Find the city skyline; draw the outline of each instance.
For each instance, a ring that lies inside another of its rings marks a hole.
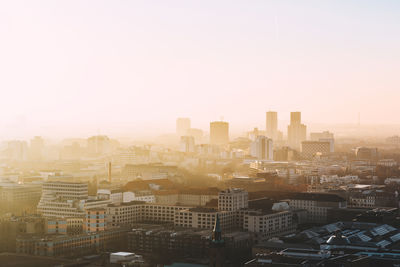
[[[172,121],[181,116],[191,117],[202,129],[206,129],[208,123],[221,117],[230,122],[236,132],[254,126],[263,127],[263,113],[267,110],[277,110],[283,119],[290,111],[301,110],[306,123],[357,124],[361,112],[361,124],[400,124],[399,118],[390,115],[400,112],[396,99],[400,96],[396,85],[400,82],[396,72],[399,67],[398,52],[400,29],[396,20],[399,15],[399,3],[390,0],[381,5],[370,1],[357,6],[357,0],[340,3],[335,1],[300,3],[256,1],[252,4],[228,1],[192,3],[183,1],[161,2],[119,2],[99,1],[86,3],[40,1],[42,5],[28,1],[6,1],[1,4],[1,17],[0,32],[4,39],[0,46],[0,69],[3,74],[0,85],[6,96],[0,107],[0,124],[9,135],[29,132],[30,136],[48,134],[52,136],[75,132],[82,134],[101,132],[114,133],[130,131],[144,133],[143,128],[153,132],[160,128],[173,133]]]

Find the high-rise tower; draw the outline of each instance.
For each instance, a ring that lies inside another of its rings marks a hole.
[[[306,127],[305,125],[301,123],[301,112],[291,112],[290,120],[290,124],[288,127],[288,143],[289,147],[294,148],[292,149],[300,150],[301,144],[301,142],[306,140]]]
[[[277,112],[272,111],[268,111],[266,114],[266,133],[267,137],[272,139],[275,140],[277,139],[278,125]]]
[[[220,121],[210,122],[210,144],[215,145],[224,145],[229,143],[229,123],[227,122]]]

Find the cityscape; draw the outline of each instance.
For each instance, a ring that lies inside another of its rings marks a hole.
[[[400,122],[399,118],[400,20],[400,1],[274,1],[264,0],[246,1],[210,0],[198,1],[169,0],[131,1],[87,0],[83,1],[6,0],[0,2],[0,90],[2,98],[0,111],[0,267],[130,267],[170,267],[361,266],[400,266]]]

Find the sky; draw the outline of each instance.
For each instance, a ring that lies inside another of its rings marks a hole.
[[[279,121],[288,122],[290,111],[301,111],[305,123],[357,123],[359,112],[362,124],[400,124],[400,89],[400,1],[347,0],[343,1],[230,0],[134,1],[111,0],[21,1],[0,1],[0,137],[21,138],[34,135],[51,136],[70,136],[100,134],[144,134],[174,132],[176,117],[191,117],[193,127],[207,130],[210,121],[222,119],[229,121],[233,130],[240,131],[255,127],[265,128],[265,112],[269,110],[279,111]]]

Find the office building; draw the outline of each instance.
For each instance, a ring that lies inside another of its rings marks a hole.
[[[307,211],[307,215],[306,220],[311,223],[323,223],[327,221],[327,212],[329,209],[340,208],[347,208],[347,203],[345,199],[337,195],[332,194],[312,193],[295,193],[288,200],[291,210],[297,210],[302,209]]]
[[[248,207],[248,192],[242,189],[234,188],[232,189],[227,189],[219,192],[218,199],[218,209],[221,211],[236,211],[242,209],[247,209]]]
[[[107,225],[112,226],[131,226],[139,222],[168,222],[173,223],[175,219],[175,213],[180,210],[188,208],[184,206],[166,205],[158,204],[146,203],[139,201],[134,201],[127,203],[115,204],[111,204],[106,207],[106,217]]]
[[[243,229],[250,232],[257,233],[257,239],[260,241],[267,240],[273,237],[278,236],[286,235],[295,232],[297,225],[296,221],[294,219],[293,221],[294,215],[291,211],[266,212],[256,211],[251,211],[244,215]]]
[[[291,112],[291,119],[290,124],[288,127],[288,143],[289,147],[293,149],[300,150],[301,144],[301,142],[306,140],[306,127],[305,125],[301,123],[301,112]]]
[[[95,233],[100,231],[104,231],[106,228],[106,209],[104,208],[95,208],[93,209],[89,209],[85,211],[85,217],[83,226],[83,230],[87,233]]]
[[[330,152],[333,153],[334,151],[334,134],[328,131],[324,131],[322,132],[316,132],[310,133],[310,141],[316,141],[325,142],[329,142],[330,144]]]
[[[21,214],[24,212],[31,212],[35,210],[35,207],[39,201],[41,196],[42,188],[41,184],[30,183],[24,184],[10,183],[4,182],[0,184],[0,213],[5,213],[10,212],[14,214]]]
[[[86,209],[95,208],[103,208],[112,202],[110,199],[93,198],[88,197],[88,183],[80,183],[56,181],[54,182],[47,182],[43,183],[42,195],[38,205],[37,206],[37,211],[45,217],[56,217],[75,218],[84,217]]]
[[[215,223],[217,216],[220,220],[220,225],[222,229],[226,231],[234,229],[237,225],[236,226],[236,221],[237,213],[234,211],[219,211],[213,208],[198,207],[192,208],[179,210],[175,212],[175,216],[174,225],[176,226],[192,228],[208,229],[212,229]]]
[[[278,123],[277,112],[272,111],[268,111],[266,114],[266,133],[267,137],[273,139],[273,140],[277,140],[278,136]]]
[[[225,145],[229,143],[229,123],[227,122],[219,121],[215,121],[210,123],[210,144],[215,145]]]
[[[314,156],[319,154],[320,155],[325,155],[330,153],[331,151],[331,142],[327,141],[303,141],[301,144],[301,152],[303,157],[307,159],[310,159]]]
[[[40,235],[36,236],[28,235],[18,236],[16,242],[16,252],[18,253],[52,257],[68,257],[82,255],[88,255],[94,251],[98,251],[106,249],[111,250],[111,251],[125,247],[126,235],[129,230],[124,228],[117,228],[93,233],[86,233],[78,235],[45,235],[47,236]]]
[[[67,222],[65,218],[47,218],[46,221],[46,233],[49,234],[62,234],[66,235],[67,233]]]
[[[188,130],[191,128],[191,123],[190,118],[178,118],[176,121],[176,133],[178,136],[182,136],[187,135]]]
[[[257,160],[273,160],[273,140],[264,136],[257,136],[256,138],[251,144],[250,152],[251,156],[257,158]]]
[[[88,184],[86,183],[72,182],[52,181],[48,181],[43,183],[42,190],[42,195],[45,195],[52,194],[58,197],[66,199],[84,199],[88,198]]]

